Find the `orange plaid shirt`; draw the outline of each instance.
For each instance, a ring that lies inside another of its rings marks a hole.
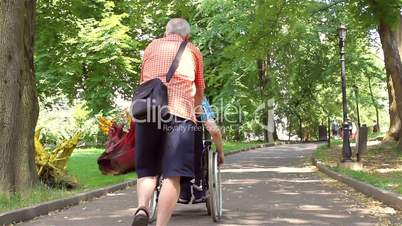
[[[140,83],[142,83],[155,78],[159,78],[167,86],[168,94],[168,107],[170,114],[194,121],[196,121],[194,110],[194,106],[197,106],[201,104],[205,87],[203,75],[203,58],[201,52],[196,46],[189,42],[186,47],[181,58],[179,65],[173,77],[168,84],[166,81],[166,75],[183,39],[178,35],[170,34],[163,38],[153,40],[145,50],[141,70],[141,76]]]

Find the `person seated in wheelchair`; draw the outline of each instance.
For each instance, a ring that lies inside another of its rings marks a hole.
[[[203,135],[203,126],[208,131],[212,138],[213,143],[215,144],[216,150],[218,152],[219,160],[218,164],[220,165],[224,163],[224,157],[222,137],[221,132],[219,128],[214,119],[215,115],[207,99],[205,96],[202,102],[202,106],[201,110],[197,115],[197,123],[195,133],[194,146],[194,182],[188,181],[181,183],[181,189],[180,196],[178,202],[182,204],[188,204],[191,200],[193,194],[194,198],[192,204],[205,202],[206,198],[206,187],[205,189],[206,182],[203,174],[202,157],[203,159],[202,153],[204,148]]]

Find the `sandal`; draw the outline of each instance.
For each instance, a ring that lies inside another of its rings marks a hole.
[[[138,207],[135,213],[134,219],[132,225],[133,226],[147,226],[149,221],[149,212],[147,208],[143,206],[139,207]],[[139,214],[140,210],[141,211],[145,212],[145,214]]]

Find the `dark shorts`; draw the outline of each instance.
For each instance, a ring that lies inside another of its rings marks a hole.
[[[156,176],[161,175],[165,177],[181,176],[185,181],[194,177],[194,128],[195,124],[191,121],[174,116],[172,119],[167,122],[159,122],[136,123],[135,141],[136,155],[136,170],[139,178],[150,176]]]

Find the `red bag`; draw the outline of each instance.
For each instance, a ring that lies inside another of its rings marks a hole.
[[[126,173],[135,170],[135,124],[132,120],[128,133],[124,133],[122,125],[113,124],[108,133],[108,140],[106,144],[106,149],[98,159],[97,161],[101,172],[106,175],[117,175]]]

